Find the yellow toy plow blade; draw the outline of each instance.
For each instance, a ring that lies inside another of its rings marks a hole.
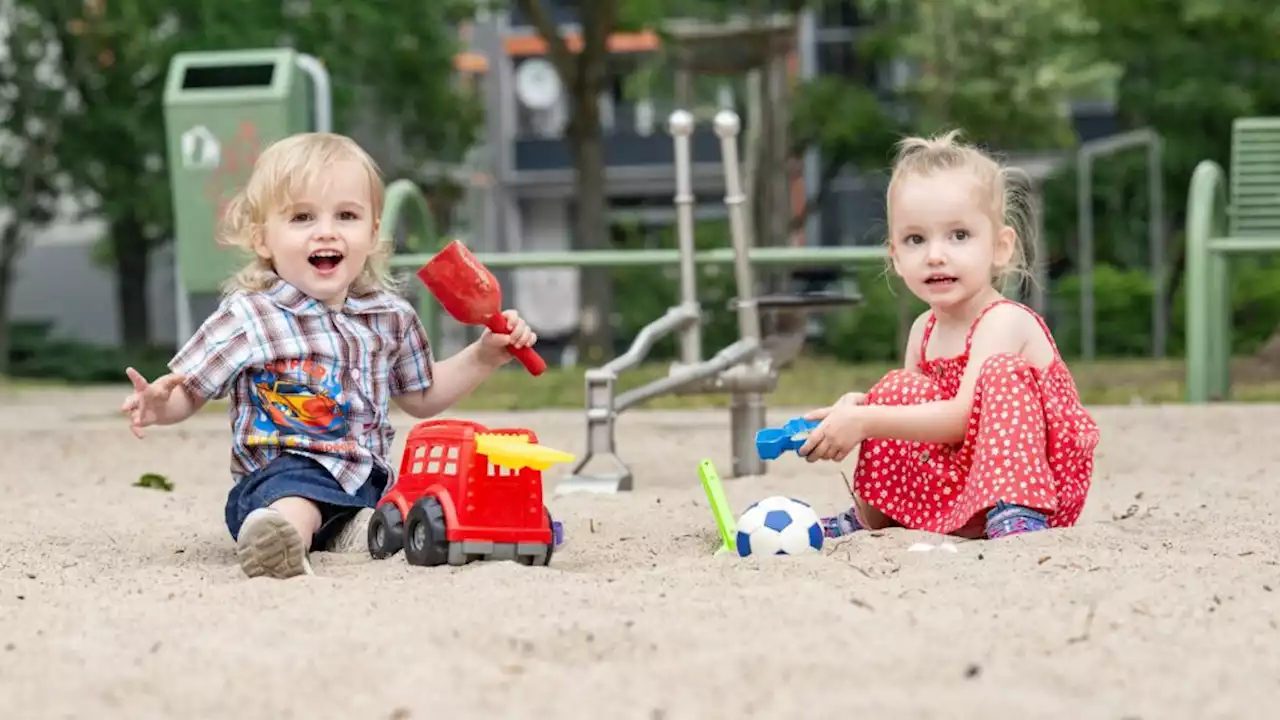
[[[529,443],[528,436],[513,436],[493,434],[477,434],[475,438],[476,452],[485,456],[496,465],[515,470],[531,468],[542,471],[556,463],[573,462],[575,455],[541,445]]]

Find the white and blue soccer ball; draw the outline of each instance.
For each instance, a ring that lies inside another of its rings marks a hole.
[[[774,496],[759,501],[748,507],[737,521],[736,549],[741,558],[753,555],[795,555],[820,551],[823,545],[824,535],[818,515],[810,505],[802,501],[783,496]]]

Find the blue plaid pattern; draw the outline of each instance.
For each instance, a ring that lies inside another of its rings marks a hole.
[[[354,494],[369,478],[376,465],[395,475],[387,459],[395,434],[389,418],[389,398],[424,390],[432,383],[432,354],[425,331],[411,304],[388,291],[348,298],[343,308],[334,311],[282,280],[266,291],[230,293],[170,362],[171,371],[186,375],[185,388],[194,397],[206,399],[229,397],[232,430],[231,473],[236,480],[265,466],[284,450],[311,457],[328,469],[347,493]],[[296,393],[299,386],[321,388],[318,398]],[[307,409],[313,407],[323,411],[312,417]],[[322,428],[316,418],[332,420]],[[272,432],[272,427],[286,427],[285,432]]]

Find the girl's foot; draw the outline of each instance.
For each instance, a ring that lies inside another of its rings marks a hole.
[[[863,529],[858,521],[852,508],[834,516],[821,518],[820,520],[825,538],[837,538]]]
[[[1019,505],[1013,505],[1001,501],[987,514],[986,525],[987,538],[992,539],[1047,529],[1048,525],[1047,518],[1044,514]]]

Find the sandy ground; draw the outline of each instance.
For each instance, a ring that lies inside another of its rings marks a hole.
[[[220,413],[135,441],[111,412],[124,390],[0,395],[4,506],[0,541],[0,718],[762,718],[821,717],[972,718],[1013,714],[1034,718],[1263,718],[1280,698],[1280,582],[1276,527],[1279,406],[1105,408],[1094,411],[1104,430],[1093,494],[1079,527],[1000,541],[960,543],[958,553],[907,551],[914,542],[941,539],[897,530],[828,545],[821,556],[762,560],[713,557],[714,530],[694,469],[704,456],[729,473],[726,413],[638,413],[624,417],[619,435],[640,487],[625,496],[548,497],[570,540],[549,569],[498,563],[426,570],[358,555],[315,554],[318,576],[285,582],[243,579],[222,522],[227,432]],[[785,491],[827,510],[847,498],[838,475],[791,459],[776,462],[767,476],[727,482],[734,508]],[[477,419],[533,426],[548,444],[578,453],[584,432],[580,412]],[[142,472],[165,473],[177,486],[172,493],[130,487]]]

